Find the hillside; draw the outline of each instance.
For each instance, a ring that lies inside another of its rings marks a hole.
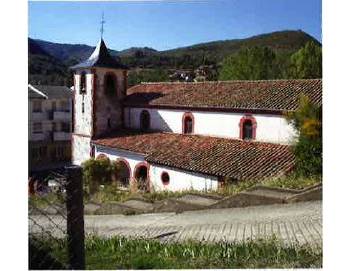
[[[201,54],[205,53],[214,57],[219,61],[228,55],[236,52],[243,47],[264,46],[269,47],[277,52],[287,52],[294,51],[305,45],[306,42],[313,41],[318,44],[321,44],[316,39],[304,32],[299,30],[300,31],[281,31],[258,35],[244,39],[240,39],[217,41],[205,43],[197,44],[194,45],[161,52],[163,54],[169,56],[178,56],[188,54],[194,55],[195,54]]]
[[[303,31],[281,31],[254,36],[249,38],[218,41],[204,43],[163,51],[158,51],[152,48],[144,47],[133,47],[120,51],[110,50],[110,53],[116,57],[120,58],[123,63],[129,66],[132,70],[136,68],[147,69],[161,69],[165,70],[182,69],[186,69],[193,70],[202,65],[209,65],[220,66],[221,61],[229,55],[235,53],[244,47],[261,46],[267,46],[274,50],[276,54],[288,56],[302,47],[309,41],[313,41],[319,44],[317,40]],[[46,77],[55,73],[55,67],[59,77],[69,75],[68,67],[77,63],[82,60],[87,58],[92,52],[94,48],[90,46],[81,44],[62,44],[38,40],[28,39],[32,45],[32,49],[29,53],[30,65],[30,75],[37,74]],[[47,63],[48,67],[44,67]]]
[[[28,82],[35,84],[41,84],[64,85],[72,85],[72,79],[68,69],[62,62],[51,55],[32,39],[28,39],[28,63],[29,75]]]

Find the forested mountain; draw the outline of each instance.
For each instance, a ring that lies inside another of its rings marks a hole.
[[[28,71],[29,69],[28,79],[29,83],[38,84],[42,84],[63,85],[72,86],[72,79],[68,67],[60,60],[51,55],[33,40],[29,38],[28,41]]]
[[[267,47],[273,50],[281,59],[288,58],[308,42],[312,41],[320,45],[318,41],[303,31],[280,31],[242,39],[228,40],[203,43],[190,46],[163,51],[158,51],[154,49],[146,47],[141,48],[135,47],[120,51],[110,50],[111,54],[121,59],[122,62],[130,67],[132,73],[134,69],[138,68],[138,73],[130,76],[139,76],[140,70],[145,69],[147,72],[155,70],[163,70],[167,71],[177,69],[190,70],[194,70],[201,66],[206,65],[220,67],[223,59],[230,55],[237,53],[240,50],[247,47]],[[77,63],[82,60],[87,58],[93,51],[95,47],[79,44],[75,45],[54,43],[41,40],[35,40],[29,39],[29,79],[33,82],[38,79],[47,83],[60,81],[70,85],[71,83],[68,67]],[[141,74],[142,79],[147,81],[147,76]],[[137,83],[139,80],[134,78],[133,82]],[[154,79],[154,73],[151,77]]]

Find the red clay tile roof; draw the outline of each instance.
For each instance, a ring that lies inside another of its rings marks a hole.
[[[271,80],[249,81],[229,81],[186,83],[143,83],[127,89],[127,96],[125,100],[125,105],[130,106],[177,107],[189,108],[232,109],[261,110],[284,111],[291,111],[297,109],[300,95],[303,94],[309,97],[314,104],[322,105],[322,79],[297,79],[295,80]]]
[[[140,133],[136,131],[121,131],[121,132],[99,139],[93,141],[94,144],[140,153],[145,155],[145,160],[152,164],[152,163],[215,176],[225,176],[232,177],[238,180],[259,179],[275,175],[289,171],[294,166],[294,157],[289,146],[268,143],[254,142],[248,142],[232,139],[211,137],[196,135],[185,135],[159,132],[149,133]]]

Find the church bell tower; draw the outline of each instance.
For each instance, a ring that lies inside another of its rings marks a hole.
[[[123,65],[110,55],[104,41],[101,37],[92,55],[86,60],[70,68],[74,71],[74,83],[73,106],[74,110],[73,117],[72,150],[72,163],[79,165],[93,155],[93,151],[90,141],[121,127],[123,122],[123,109],[121,103],[126,94],[127,82],[127,67]]]

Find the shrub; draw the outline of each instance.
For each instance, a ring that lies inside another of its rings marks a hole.
[[[305,176],[322,175],[322,108],[312,104],[309,98],[305,96],[301,96],[299,106],[295,112],[287,113],[287,119],[294,127],[298,133],[298,138],[293,148],[296,159],[296,172],[298,175]]]
[[[93,194],[97,192],[100,185],[110,184],[112,180],[112,174],[114,167],[110,162],[109,159],[95,159],[91,158],[83,163],[83,174],[84,186],[87,190],[89,194]]]

